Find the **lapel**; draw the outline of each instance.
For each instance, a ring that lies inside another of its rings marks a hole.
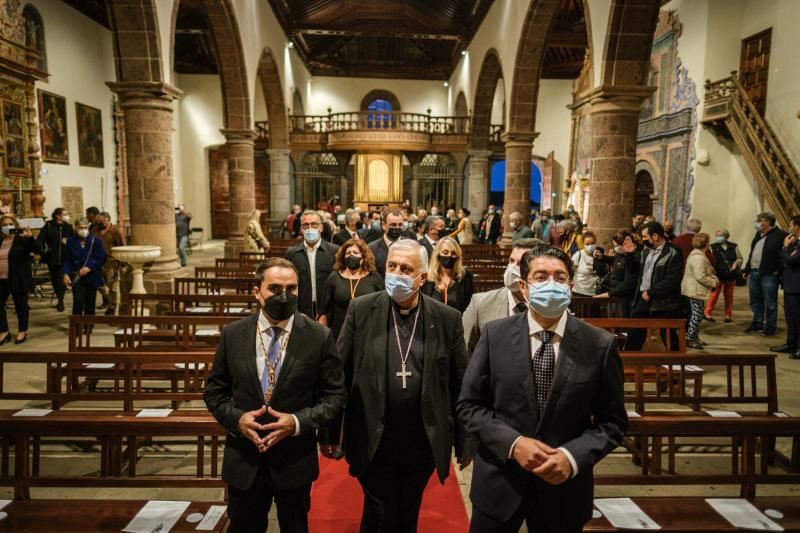
[[[517,367],[517,374],[522,377],[522,387],[528,403],[529,411],[535,415],[536,411],[536,406],[535,385],[533,377],[531,357],[530,338],[527,316],[527,313],[519,313],[513,317],[511,334],[512,346],[512,355]]]
[[[264,395],[262,390],[260,377],[258,374],[256,359],[257,355],[256,347],[257,323],[259,316],[257,313],[245,319],[246,323],[244,335],[244,344],[245,349],[241,352],[243,357],[247,359],[246,364],[247,368],[248,380],[255,388],[256,396],[261,398],[262,403],[264,400]]]
[[[497,318],[501,318],[509,316],[508,301],[508,290],[504,287],[497,290],[492,300],[492,315],[491,319]]]
[[[424,326],[423,337],[422,379],[421,398],[427,397],[429,389],[435,386],[435,381],[437,377],[435,374],[437,366],[436,359],[440,349],[439,342],[439,335],[438,331],[440,327],[439,321],[433,311],[432,299],[420,293],[420,302]]]
[[[551,416],[560,396],[561,391],[569,375],[573,368],[580,349],[576,326],[577,320],[572,315],[568,315],[567,323],[565,329],[564,336],[560,341],[558,357],[554,371],[554,375],[545,409],[540,418],[537,425],[537,434],[545,421]]]
[[[375,388],[379,398],[383,398],[385,394],[387,363],[387,342],[388,338],[387,327],[391,304],[389,295],[385,291],[381,291],[373,301],[371,306],[372,312],[368,318],[367,337],[372,339],[367,363],[371,365]],[[385,408],[385,402],[382,401],[380,409],[382,414]]]
[[[297,352],[301,349],[301,345],[306,327],[306,319],[301,313],[295,312],[292,329],[278,376],[272,396],[277,396],[284,388],[284,384],[288,378],[286,377],[291,371],[292,366],[295,360]]]

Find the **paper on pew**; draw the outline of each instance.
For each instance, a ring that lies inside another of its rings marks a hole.
[[[12,502],[12,500],[0,500],[0,510],[4,509],[4,508]]]
[[[249,309],[245,307],[231,307],[228,309],[228,313],[233,314],[240,314],[249,311]]]
[[[773,415],[777,417],[784,418],[790,417],[789,416],[789,415],[783,412],[774,412]]]
[[[735,498],[709,498],[705,500],[710,506],[733,526],[737,528],[764,531],[783,531],[783,528],[762,513],[751,503],[745,499]]]
[[[122,328],[115,331],[114,334],[115,335],[129,334],[133,334],[137,332],[139,328]],[[141,331],[144,333],[149,331],[152,329],[149,327],[143,327]]]
[[[136,417],[155,418],[166,417],[170,415],[173,409],[146,408],[140,410]]]
[[[197,307],[193,307],[189,309],[190,314],[191,313],[202,314],[206,314],[211,313],[212,309],[211,307],[205,306],[199,306]]]
[[[89,369],[109,369],[114,368],[115,364],[113,363],[84,363],[84,366]]]
[[[189,369],[193,369],[197,368],[202,370],[206,367],[205,363],[199,363],[199,367],[197,363],[177,363],[176,362],[175,367],[180,369],[184,369],[188,367]]]
[[[122,531],[125,533],[153,533],[155,530],[159,533],[168,533],[177,522],[189,506],[191,502],[185,501],[148,501],[126,527]]]
[[[629,498],[605,498],[605,499],[595,499],[595,505],[615,528],[619,528],[641,530],[660,530],[661,526],[654,521],[635,503]]]
[[[707,410],[706,412],[709,416],[717,418],[741,418],[740,414],[732,411],[720,410]]]
[[[45,416],[52,412],[52,409],[28,408],[18,411],[11,416],[30,417],[38,417]]]
[[[701,372],[704,370],[700,367],[695,365],[684,365],[685,371],[694,372]],[[671,365],[672,371],[680,371],[682,365]],[[661,365],[663,368],[668,369],[670,368],[670,365]]]
[[[195,335],[199,337],[204,336],[216,336],[220,334],[219,330],[217,329],[198,329],[195,333]]]
[[[201,521],[196,527],[195,529],[199,531],[209,531],[214,530],[217,524],[224,514],[226,510],[226,506],[220,505],[212,505]]]
[[[628,418],[641,418],[641,415],[635,411],[632,411],[628,410],[627,413]]]

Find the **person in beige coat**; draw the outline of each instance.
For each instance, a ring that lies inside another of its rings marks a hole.
[[[681,285],[681,294],[688,298],[691,312],[687,322],[687,347],[702,350],[703,346],[699,338],[699,328],[704,315],[705,302],[719,282],[714,269],[706,255],[710,236],[706,233],[696,233],[692,239],[692,250],[686,260],[684,274]]]
[[[244,240],[245,245],[244,250],[247,252],[257,252],[262,250],[266,251],[269,250],[269,242],[262,231],[260,222],[261,212],[259,209],[254,209],[251,213],[245,233]]]

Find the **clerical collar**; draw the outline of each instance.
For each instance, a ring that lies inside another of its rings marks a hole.
[[[402,317],[407,317],[414,313],[418,309],[421,307],[422,299],[421,293],[418,298],[417,305],[411,308],[405,309],[401,307],[392,299],[392,304],[398,313]]]

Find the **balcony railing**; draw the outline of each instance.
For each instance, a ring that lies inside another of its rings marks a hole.
[[[357,112],[336,113],[325,115],[294,115],[290,117],[290,124],[293,132],[312,133],[324,133],[346,131],[390,130],[399,131],[417,132],[431,134],[469,134],[470,116],[441,117],[425,114],[402,112],[379,112],[365,111]]]
[[[490,125],[490,143],[498,143],[502,142],[502,135],[505,131],[505,125],[502,124]]]

